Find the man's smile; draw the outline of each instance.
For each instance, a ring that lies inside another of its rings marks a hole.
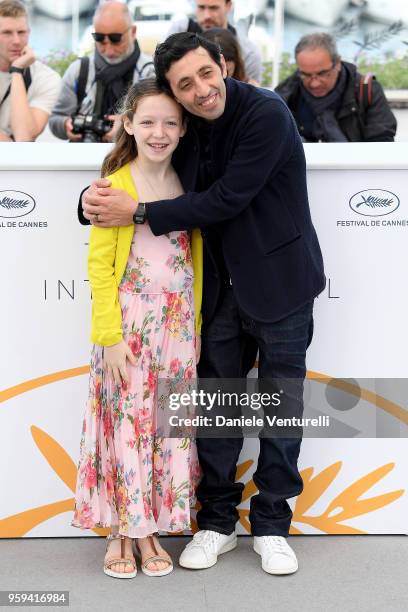
[[[212,108],[217,104],[218,94],[216,91],[215,93],[211,93],[210,95],[198,102],[199,105],[205,108]]]

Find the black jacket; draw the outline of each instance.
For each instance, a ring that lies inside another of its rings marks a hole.
[[[292,116],[279,96],[274,93],[226,78],[227,98],[224,114],[212,123],[210,140],[213,175],[217,178],[210,188],[200,193],[195,192],[198,176],[200,145],[194,124],[196,119],[192,116],[188,132],[173,155],[173,162],[187,193],[175,199],[146,204],[147,219],[154,234],[159,235],[175,230],[202,228],[205,248],[204,263],[203,323],[210,321],[216,307],[221,281],[206,236],[206,227],[216,225],[220,233],[222,250],[237,301],[243,311],[256,320],[266,322],[278,321],[296,310],[319,294],[325,286],[322,257],[317,237],[311,219],[307,194],[305,157],[302,144]]]
[[[357,142],[394,141],[397,123],[385,97],[384,92],[379,82],[374,79],[372,81],[372,101],[368,106],[360,97],[359,92],[361,76],[357,71],[356,66],[350,63],[342,62],[347,74],[347,82],[341,105],[336,115],[340,128],[350,142]],[[295,73],[278,85],[275,91],[286,101],[295,118],[301,135],[304,129],[297,113],[301,96],[300,79]]]

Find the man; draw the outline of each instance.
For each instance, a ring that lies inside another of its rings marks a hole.
[[[57,73],[47,66],[36,60],[33,50],[28,46],[30,30],[28,22],[28,15],[24,4],[17,0],[2,0],[0,4],[0,141],[33,141],[41,134],[45,127],[50,113],[59,93],[61,79]]]
[[[114,128],[109,122],[114,121],[117,110],[117,104],[126,92],[130,84],[154,74],[152,58],[141,52],[136,38],[136,26],[132,25],[132,20],[127,5],[114,1],[100,5],[96,10],[93,21],[94,26],[95,52],[88,63],[86,59],[74,61],[68,68],[64,75],[61,93],[50,118],[50,129],[56,137],[74,142],[89,141],[104,141],[109,142],[113,140]],[[79,114],[75,129],[73,118]]]
[[[247,38],[239,33],[232,25],[228,23],[228,17],[233,5],[232,0],[196,0],[196,21],[187,17],[175,20],[171,24],[170,28],[167,35],[184,31],[199,33],[216,27],[228,29],[237,37],[240,47],[245,66],[245,71],[248,78],[258,83],[261,83],[262,69],[262,61],[260,52],[256,45]]]
[[[293,378],[296,409],[301,412],[306,349],[311,339],[313,298],[323,290],[325,282],[321,252],[311,220],[307,196],[304,152],[295,124],[285,104],[276,94],[227,78],[226,65],[215,44],[194,33],[179,33],[171,36],[155,50],[155,67],[158,81],[168,88],[189,113],[189,128],[173,157],[186,193],[174,200],[138,204],[119,190],[110,189],[106,180],[97,180],[84,196],[84,214],[97,225],[106,227],[148,221],[154,234],[159,235],[178,229],[202,228],[204,244],[204,269],[202,347],[198,377],[214,379],[239,379],[246,375],[243,359],[248,340],[256,342],[259,349],[259,378],[266,380]],[[297,571],[296,555],[286,542],[292,515],[287,499],[301,493],[302,482],[297,466],[301,437],[282,438],[260,437],[260,454],[253,478],[259,493],[251,498],[250,518],[255,550],[262,556],[262,568],[268,573],[285,574]],[[204,475],[196,493],[202,507],[197,515],[199,531],[181,555],[180,565],[199,570],[215,565],[218,555],[236,547],[235,525],[244,484],[235,481],[236,466],[242,446],[242,437],[220,438],[197,438],[198,454]]]
[[[303,36],[295,48],[295,55],[298,71],[277,86],[276,91],[287,103],[294,116],[303,140],[307,142],[324,142],[393,141],[396,131],[396,120],[390,109],[381,86],[371,74],[365,78],[357,72],[356,65],[342,61],[338,53],[334,38],[325,32]]]

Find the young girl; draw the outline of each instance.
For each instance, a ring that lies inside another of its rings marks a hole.
[[[196,361],[195,340],[199,333],[202,280],[202,244],[199,229],[193,232],[191,250],[189,233],[180,230],[156,238],[147,224],[123,227],[91,229],[89,253],[89,278],[92,290],[92,340],[94,344],[91,360],[89,393],[82,433],[73,525],[81,528],[110,527],[103,571],[111,577],[132,578],[138,571],[132,549],[132,538],[141,557],[142,571],[151,577],[169,574],[173,568],[171,559],[158,542],[157,531],[178,532],[190,528],[190,505],[194,503],[194,493],[200,474],[194,442],[191,438],[165,438],[155,435],[158,378],[184,380],[195,376]],[[101,176],[108,176],[114,188],[120,188],[142,202],[174,198],[183,193],[178,177],[171,165],[171,156],[185,130],[182,107],[159,89],[154,79],[146,79],[132,86],[127,95],[115,146],[103,163]]]

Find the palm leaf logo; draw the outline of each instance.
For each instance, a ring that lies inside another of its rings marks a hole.
[[[342,467],[342,462],[338,461],[314,475],[314,467],[309,467],[301,471],[305,489],[296,501],[293,514],[293,523],[309,525],[327,534],[362,534],[366,532],[347,525],[344,522],[377,510],[394,502],[404,494],[404,488],[371,497],[363,497],[374,486],[386,477],[395,467],[395,463],[389,463],[379,467],[350,484],[330,502],[324,512],[317,516],[311,513],[313,506],[335,481]],[[21,537],[40,524],[58,515],[74,509],[74,496],[62,500],[30,509],[17,514],[0,519],[0,538]],[[59,443],[48,434],[35,426],[31,426],[31,434],[37,447],[53,471],[66,485],[71,492],[75,494],[77,468],[72,459]],[[51,374],[25,382],[0,392],[0,402],[53,382],[85,374],[89,371],[88,365]],[[408,414],[404,408],[370,391],[358,389],[362,397],[377,407],[391,414],[403,422],[408,422]],[[239,508],[239,521],[245,531],[250,534],[249,509]],[[250,478],[245,484],[242,501],[246,502],[258,490]],[[253,460],[247,460],[237,466],[236,480],[243,478],[253,464]],[[357,390],[347,382],[335,381],[336,386],[352,394],[356,394]],[[317,378],[333,385],[333,379],[320,373],[308,372],[308,378]],[[96,535],[106,536],[110,529],[93,528]],[[292,524],[290,534],[303,534],[299,528]],[[193,531],[197,530],[196,522],[192,521]]]
[[[403,489],[364,499],[359,499],[381,480],[396,466],[393,462],[380,467],[354,482],[334,498],[322,514],[317,517],[307,513],[334,481],[341,469],[342,462],[340,461],[329,466],[313,477],[314,468],[310,467],[300,471],[305,485],[302,494],[297,498],[293,515],[293,522],[308,524],[328,534],[362,534],[366,532],[347,525],[341,522],[376,510],[392,503],[403,495]],[[0,537],[21,537],[38,525],[55,516],[68,511],[73,511],[75,498],[71,497],[60,501],[35,508],[0,520]],[[45,459],[53,470],[74,494],[77,470],[74,462],[58,442],[39,428],[32,426],[31,431],[35,443]],[[239,521],[246,532],[250,533],[249,509],[239,508]],[[242,501],[246,501],[258,491],[251,478],[245,484]],[[240,480],[254,463],[251,459],[238,465],[236,479]],[[94,528],[94,532],[99,535],[107,535],[108,529]],[[291,525],[290,534],[300,534],[304,532]],[[193,533],[197,530],[196,522],[192,521]],[[200,506],[196,504],[196,511]]]
[[[392,503],[403,495],[404,489],[394,491],[369,498],[359,499],[396,467],[394,463],[387,464],[376,469],[354,482],[332,500],[324,512],[320,516],[307,515],[308,512],[335,480],[341,469],[343,462],[339,461],[327,467],[313,477],[314,467],[308,467],[300,472],[304,483],[304,489],[301,495],[297,498],[293,514],[292,523],[301,523],[310,525],[328,534],[362,534],[367,533],[341,522],[372,512]],[[239,522],[247,533],[251,533],[251,529],[248,517],[249,509],[239,508]],[[243,503],[258,491],[252,479],[245,483],[242,499]],[[237,469],[236,480],[240,480],[254,463],[251,459],[238,465]],[[301,535],[305,533],[292,524],[290,528],[290,535]],[[193,520],[193,532],[198,530],[197,524]],[[196,511],[200,508],[200,504],[196,504]]]
[[[329,466],[313,478],[313,468],[308,468],[301,472],[304,483],[304,490],[296,502],[292,522],[308,524],[328,534],[362,534],[366,532],[347,525],[342,522],[375,511],[392,503],[404,494],[404,488],[376,496],[360,499],[368,491],[394,469],[395,464],[391,463],[383,465],[362,477],[354,482],[335,497],[321,515],[315,516],[306,514],[318,499],[323,495],[335,479],[343,465],[340,461]],[[302,533],[297,529],[292,527],[294,533]]]

